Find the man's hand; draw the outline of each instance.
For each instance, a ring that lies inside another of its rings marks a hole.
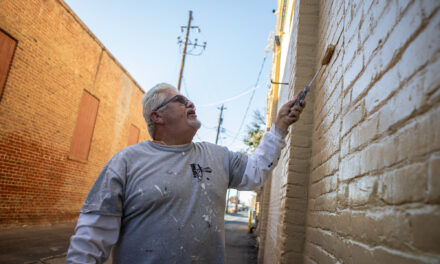
[[[278,128],[286,130],[292,124],[299,119],[301,113],[305,107],[306,103],[303,99],[299,105],[293,107],[293,106],[297,99],[298,95],[293,100],[288,102],[281,107],[279,111],[276,119],[275,124]]]

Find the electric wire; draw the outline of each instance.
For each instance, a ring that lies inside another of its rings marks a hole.
[[[250,93],[254,91],[260,87],[262,86],[260,84],[259,86],[251,88],[252,89],[247,90],[242,93],[232,97],[219,101],[218,102],[201,105],[198,105],[199,109],[201,107],[208,107],[221,105],[221,104],[235,100]]]
[[[240,133],[246,118],[254,96],[256,90],[254,89],[250,97],[249,102],[246,109],[245,113],[243,117],[239,128],[232,141],[231,145],[233,145],[235,141]],[[265,55],[262,62],[255,85],[256,89],[258,85],[264,66],[265,62],[266,62],[267,54],[265,54]]]
[[[188,91],[188,87],[186,83],[186,80],[184,76],[182,76],[182,82],[185,93],[188,99],[190,99],[190,97]]]

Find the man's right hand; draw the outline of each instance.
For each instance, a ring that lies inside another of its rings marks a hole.
[[[292,124],[298,120],[299,120],[301,113],[305,107],[307,103],[303,100],[302,100],[299,105],[293,106],[298,98],[298,94],[294,99],[288,102],[281,107],[277,115],[276,119],[275,124],[278,128],[286,130]]]

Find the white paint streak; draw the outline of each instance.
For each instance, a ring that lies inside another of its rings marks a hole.
[[[154,185],[156,189],[160,192],[163,197],[164,195],[160,188],[156,185]]]

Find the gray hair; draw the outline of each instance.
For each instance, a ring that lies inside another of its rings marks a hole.
[[[165,101],[166,97],[165,91],[170,90],[177,90],[175,87],[167,83],[159,83],[153,87],[144,95],[142,99],[143,111],[143,116],[147,124],[148,131],[152,139],[154,134],[155,128],[155,124],[151,121],[150,117],[150,113],[158,106]],[[161,109],[162,110],[166,108],[166,106]]]

